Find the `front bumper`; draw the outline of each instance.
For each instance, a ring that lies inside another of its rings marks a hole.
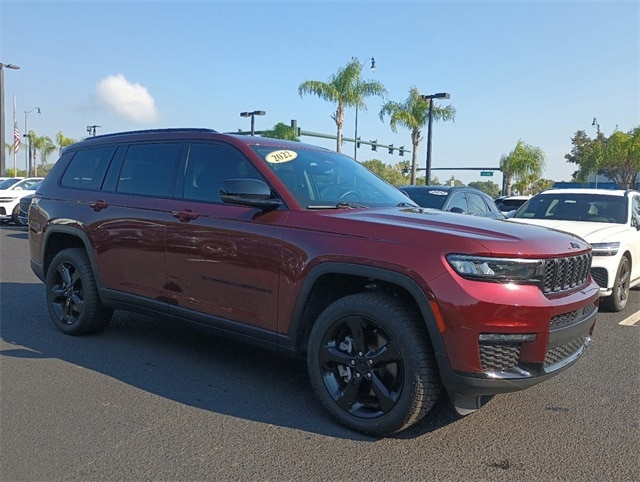
[[[442,374],[444,384],[454,405],[459,413],[464,414],[479,409],[485,396],[522,390],[543,382],[556,375],[577,361],[584,353],[590,342],[598,311],[596,302],[580,309],[552,318],[544,359],[540,362],[527,361],[527,343],[499,342],[478,342],[482,372],[457,372],[446,370]]]

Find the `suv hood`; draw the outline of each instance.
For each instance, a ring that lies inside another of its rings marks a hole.
[[[514,218],[509,218],[510,222],[541,226],[561,231],[579,236],[591,244],[615,240],[619,240],[622,234],[628,231],[629,227],[626,225],[611,223],[576,221],[550,220],[545,220]]]
[[[573,235],[540,227],[469,215],[449,213],[425,208],[371,208],[365,209],[323,211],[322,215],[327,217],[322,224],[324,231],[340,234],[355,234],[398,244],[415,244],[426,247],[435,245],[447,248],[448,252],[454,252],[465,247],[469,250],[470,242],[476,245],[476,254],[512,257],[534,257],[542,254],[546,257],[576,255],[589,250],[590,246],[582,239]]]

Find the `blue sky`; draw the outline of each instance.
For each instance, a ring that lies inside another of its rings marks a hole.
[[[543,177],[568,181],[576,167],[565,162],[564,155],[571,150],[571,136],[580,129],[595,137],[594,116],[605,135],[639,126],[639,38],[640,10],[638,1],[531,1],[527,2],[339,1],[58,1],[0,0],[0,62],[20,65],[20,70],[5,70],[6,141],[12,140],[12,102],[16,95],[18,127],[24,131],[25,112],[40,106],[42,113],[30,112],[27,129],[54,138],[58,131],[78,140],[87,135],[87,125],[100,125],[98,133],[157,127],[208,127],[221,131],[249,130],[250,120],[239,116],[240,111],[264,110],[268,115],[255,118],[258,130],[295,119],[303,130],[335,134],[334,105],[313,96],[299,97],[297,88],[305,79],[326,81],[354,56],[361,61],[375,56],[377,72],[364,71],[364,78],[378,80],[388,88],[388,100],[404,102],[412,85],[425,94],[447,91],[457,112],[455,122],[433,124],[432,168],[497,166],[501,156],[510,152],[519,140],[544,150],[547,166]],[[358,133],[363,139],[410,148],[410,131],[393,132],[378,116],[383,100],[369,97],[367,110],[358,112]],[[432,173],[444,181],[454,175],[466,183],[475,180],[501,182],[501,175],[482,179],[478,171],[436,171]],[[358,150],[358,161],[378,158],[391,165],[403,159],[380,149],[375,154],[365,145]],[[354,137],[354,109],[346,111],[345,136]],[[426,127],[419,151],[419,166],[424,167],[426,156]],[[334,148],[334,141],[303,137],[302,141]],[[24,150],[18,154],[18,168],[24,168]],[[345,144],[342,151],[353,156],[353,144]],[[7,156],[7,168],[14,162]]]

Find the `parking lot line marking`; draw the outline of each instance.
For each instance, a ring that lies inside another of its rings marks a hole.
[[[619,325],[632,326],[639,322],[640,320],[640,311],[639,311],[623,320],[619,323]]]

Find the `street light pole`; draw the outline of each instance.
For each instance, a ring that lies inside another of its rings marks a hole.
[[[354,146],[354,160],[357,160],[358,136],[358,105],[356,105],[355,116],[355,123]],[[375,73],[376,69],[375,61],[374,57],[366,59],[361,63],[360,62],[361,69],[367,61],[371,60],[371,69],[372,73]],[[354,60],[358,60],[355,57]]]
[[[242,117],[251,117],[251,136],[255,136],[255,116],[257,115],[262,116],[266,115],[266,111],[261,111],[255,110],[257,111],[247,112],[241,112],[240,115]]]
[[[17,70],[21,68],[13,64],[6,64],[0,63],[0,176],[5,176],[6,172],[5,139],[5,117],[4,94],[4,68]]]
[[[433,99],[450,99],[450,93],[435,93],[437,94],[425,95],[421,95],[422,100],[429,100],[428,134],[427,145],[426,174],[425,172],[425,185],[429,185],[430,181],[431,165],[431,155],[432,133],[433,111]]]
[[[37,114],[41,114],[41,110],[39,107],[35,107],[28,111],[24,111],[25,117],[25,128],[23,136],[26,138],[25,161],[25,168],[27,173],[27,177],[31,176],[31,168],[30,164],[31,158],[31,139],[28,133],[27,123],[28,115],[35,110],[37,111]]]

